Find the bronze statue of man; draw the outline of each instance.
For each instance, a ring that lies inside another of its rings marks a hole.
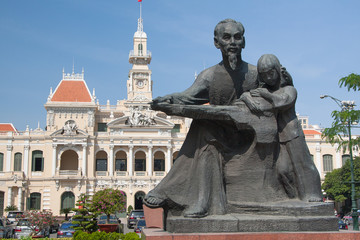
[[[277,110],[273,108],[271,103],[262,98],[258,98],[254,101],[246,101],[246,96],[250,96],[249,92],[258,88],[258,73],[256,67],[242,60],[241,53],[245,45],[244,28],[242,24],[231,19],[226,19],[217,24],[214,31],[214,41],[215,47],[221,50],[222,58],[221,62],[201,72],[191,87],[184,91],[156,98],[151,104],[151,109],[162,111],[170,115],[176,115],[194,118],[184,143],[172,168],[163,180],[145,196],[144,203],[150,207],[166,207],[175,214],[180,214],[186,217],[197,218],[209,215],[219,215],[227,213],[229,204],[238,203],[268,202],[285,200],[290,198],[282,185],[277,173],[276,162],[279,156],[280,148],[278,137]]]

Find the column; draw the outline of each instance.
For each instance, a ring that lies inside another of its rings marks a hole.
[[[23,160],[24,164],[24,169],[23,169],[25,177],[29,176],[28,175],[29,158],[29,150],[30,146],[29,145],[25,145],[24,148],[24,156]]]
[[[57,165],[56,167],[57,163],[56,165],[57,161],[56,163],[57,146],[58,145],[54,144],[52,146],[53,151],[52,156],[52,177],[55,177],[56,173],[56,169]]]
[[[338,147],[340,145],[336,144],[334,146],[337,150],[336,151],[335,162],[334,169],[341,168],[342,164],[342,158],[341,151],[337,149]]]
[[[109,176],[113,176],[114,170],[114,145],[110,145],[109,148],[110,146],[110,151],[109,166]]]
[[[83,150],[82,165],[82,176],[86,176],[87,170],[87,146],[85,143],[83,146],[82,144]]]
[[[151,145],[149,146],[148,147],[148,151],[147,166],[148,176],[152,176],[153,170],[153,151],[152,153],[153,146]]]
[[[133,147],[134,147],[133,145],[129,145],[129,157],[128,155],[129,163],[128,169],[129,173],[129,176],[133,176]]]
[[[6,171],[8,171],[6,172],[11,171],[11,158],[13,146],[11,145],[7,145],[7,149],[6,164]]]
[[[18,189],[18,208],[21,212],[22,208],[22,189],[20,186]]]
[[[172,148],[171,146],[167,146],[167,151],[166,166],[165,164],[166,168],[166,173],[168,173],[169,172],[171,167],[172,151],[171,152]]]
[[[318,170],[321,178],[323,177],[323,173],[321,159],[321,150],[320,143],[316,143],[316,150],[315,163]]]
[[[12,194],[12,187],[8,187],[8,197],[7,206],[13,205],[11,204]]]

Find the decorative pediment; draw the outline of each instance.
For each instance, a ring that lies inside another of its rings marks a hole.
[[[152,127],[150,128],[164,127],[173,128],[175,124],[162,118],[154,116],[155,117],[149,117],[145,115],[141,115],[137,116],[126,116],[115,119],[107,124],[109,129],[114,128],[119,128],[140,127]]]
[[[56,131],[49,136],[53,137],[87,137],[88,135],[89,134],[84,131],[79,129],[76,124],[74,120],[69,120],[65,122],[64,126],[60,129]]]

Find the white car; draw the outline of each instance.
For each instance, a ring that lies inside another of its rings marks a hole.
[[[14,230],[14,238],[20,239],[22,237],[28,237],[33,231],[31,227],[30,226],[30,222],[26,219],[20,219],[17,224]],[[41,237],[50,237],[49,229],[46,229],[36,233],[36,236]]]

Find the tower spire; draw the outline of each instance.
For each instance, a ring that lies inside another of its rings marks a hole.
[[[143,26],[142,11],[142,1],[139,1],[140,5],[140,16],[138,20],[138,26],[137,31],[139,32],[143,32]]]
[[[72,74],[74,75],[75,74],[74,69],[74,56],[73,59],[73,65]]]

